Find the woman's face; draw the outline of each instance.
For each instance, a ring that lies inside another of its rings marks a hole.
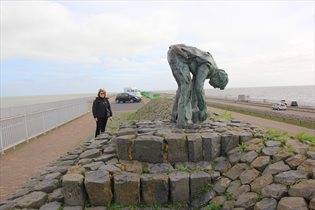
[[[102,99],[103,98],[106,96],[106,93],[102,91],[102,93],[101,91],[99,95]]]

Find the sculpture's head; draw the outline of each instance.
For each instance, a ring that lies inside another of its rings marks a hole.
[[[228,81],[228,75],[224,70],[220,69],[216,69],[213,74],[209,81],[209,84],[215,88],[220,88],[222,90],[225,88],[228,83],[229,79]]]

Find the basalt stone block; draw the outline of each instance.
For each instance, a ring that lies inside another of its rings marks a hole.
[[[239,163],[234,166],[229,170],[225,173],[225,177],[226,176],[229,178],[233,180],[236,180],[243,172],[249,168],[247,165],[243,163]]]
[[[73,166],[69,168],[67,172],[67,174],[82,174],[82,176],[85,172],[85,168],[82,166]]]
[[[277,199],[281,198],[282,197],[287,193],[287,189],[285,185],[277,184],[270,184],[272,185],[268,185],[263,188],[262,187],[261,194],[265,197],[271,197]]]
[[[83,206],[85,202],[86,197],[86,193],[85,191],[83,181],[84,183],[84,178],[82,175],[78,174],[67,174],[63,176],[63,189],[64,201],[65,205],[72,206]]]
[[[44,179],[45,180],[60,179],[62,176],[62,174],[58,172],[54,172],[56,173],[51,173],[46,175]]]
[[[202,143],[202,138],[200,136],[196,135],[189,135],[191,136],[187,136],[188,146],[188,155],[189,161],[195,162],[203,160]]]
[[[170,185],[170,197],[172,202],[189,202],[189,194],[190,190],[189,185],[189,173],[183,172],[174,172],[176,173],[172,173],[169,175]]]
[[[307,204],[305,200],[303,198],[299,197],[284,197],[279,201],[278,205],[277,210],[307,210]]]
[[[203,159],[207,161],[213,160],[215,158],[221,155],[221,137],[217,134],[213,133],[211,134],[206,134],[202,135],[202,139],[203,155]]]
[[[297,169],[300,170],[304,171],[310,175],[312,174],[312,169],[315,168],[315,160],[308,159],[306,160],[301,164],[299,165]]]
[[[240,176],[241,183],[244,184],[248,184],[252,182],[258,175],[259,177],[260,172],[255,169],[249,169],[251,170],[247,170],[243,172],[242,173]]]
[[[273,181],[273,176],[270,174],[265,174],[267,175],[263,175],[255,179],[251,184],[251,190],[258,193],[261,193],[261,189],[266,186],[272,183]]]
[[[269,164],[270,160],[270,156],[261,156],[257,158],[251,163],[251,167],[253,167],[260,171],[263,171],[268,164]]]
[[[161,137],[148,135],[144,135],[142,136],[138,136],[135,140],[133,146],[133,159],[145,162],[156,163],[162,163],[163,161],[163,138]]]
[[[195,199],[196,197],[200,196],[200,192],[204,190],[203,189],[211,183],[211,177],[208,173],[201,171],[197,172],[195,172],[190,175],[190,184],[191,200]]]
[[[239,196],[240,197],[236,200],[235,205],[237,207],[242,207],[246,209],[250,209],[253,208],[256,203],[256,202],[258,199],[258,194],[257,194],[253,192],[246,192]]]
[[[112,196],[111,186],[111,182],[109,172],[101,170],[97,171],[92,171],[87,173],[85,177],[85,186],[90,202],[91,206],[105,206],[111,203],[113,195]]]
[[[250,163],[259,155],[254,151],[251,151],[247,152],[241,155],[241,162],[245,162]]]
[[[44,205],[47,199],[47,194],[43,192],[36,191],[22,197],[18,199],[16,206],[19,208],[29,208],[29,209],[33,208],[37,209]]]
[[[103,155],[99,157],[94,159],[94,161],[98,162],[99,161],[106,162],[110,160],[111,160],[111,159],[116,157],[116,154],[106,154],[104,155]]]
[[[255,204],[254,210],[276,210],[277,205],[277,201],[275,199],[271,198],[265,198]]]
[[[167,163],[158,163],[156,164],[149,164],[147,168],[149,173],[154,174],[164,173],[168,173],[172,170],[174,169],[171,164]]]
[[[133,173],[142,174],[143,170],[142,163],[138,161],[120,161],[120,164],[116,164],[116,166],[121,168],[123,170],[127,172]]]
[[[96,170],[105,165],[103,162],[99,161],[97,162],[93,162],[82,166],[87,170]]]
[[[42,206],[41,206],[39,210],[58,210],[62,207],[61,203],[57,202],[50,202],[52,203],[48,203]]]
[[[164,204],[168,202],[168,194],[169,190],[168,186],[169,186],[168,180],[168,176],[165,174],[143,174],[141,177],[142,195],[143,201],[148,204]]]
[[[85,208],[82,206],[65,206],[64,205],[63,210],[82,210]]]
[[[120,129],[117,133],[117,136],[122,136],[131,135],[135,135],[137,134],[137,130],[134,128],[124,128]]]
[[[232,195],[233,199],[237,200],[240,195],[246,192],[249,192],[250,190],[250,186],[248,185],[241,185],[241,184],[240,180],[236,180],[236,181],[231,182],[226,192],[230,193]]]
[[[272,156],[273,161],[277,162],[275,161],[285,160],[290,157],[294,155],[293,154],[283,150],[278,152]]]
[[[294,169],[295,168],[299,166],[302,162],[306,160],[306,157],[304,155],[298,154],[296,155],[291,157],[285,160],[285,161],[290,167]]]
[[[136,135],[126,135],[124,136],[120,136],[116,138],[117,150],[117,155],[119,159],[124,160],[130,160],[131,158],[131,147],[133,143],[135,136]]]
[[[177,162],[184,162],[188,161],[188,147],[187,143],[186,136],[182,134],[170,134],[166,136],[165,139],[168,145],[168,161],[172,163]]]
[[[64,196],[62,192],[62,188],[59,188],[55,190],[50,194],[48,196],[48,201],[51,202],[55,201],[59,202],[63,202],[64,198]]]
[[[223,178],[225,177],[218,179],[216,183],[214,184],[213,188],[218,194],[222,194],[221,193],[225,192],[225,191],[231,182],[231,180],[227,178]]]
[[[58,181],[55,179],[51,179],[53,180],[44,180],[40,182],[34,187],[34,191],[42,191],[47,193],[51,193],[52,192],[56,189],[57,189],[57,185]]]
[[[105,166],[101,166],[98,170],[102,170],[107,171],[111,174],[120,173],[121,171],[122,170],[118,167],[114,165],[103,165]]]
[[[289,195],[293,197],[303,197],[307,199],[312,199],[315,194],[315,180],[311,179],[309,180],[304,180],[299,183],[294,185],[290,187],[289,191]]]
[[[277,174],[278,173],[290,170],[290,167],[283,162],[284,161],[281,161],[274,163],[267,166],[264,171],[263,174],[265,174],[269,173],[273,175]]]
[[[194,200],[191,201],[191,205],[189,206],[193,207],[189,209],[199,209],[200,206],[204,206],[205,204],[209,203],[209,201],[215,198],[216,194],[217,193],[213,190],[209,189],[208,191],[201,193],[196,197],[191,198]]]
[[[307,179],[307,177],[308,177],[306,172],[297,170],[293,170],[289,171],[280,173],[274,177],[274,182],[283,184],[287,185],[291,185],[298,181],[299,180]]]
[[[81,153],[81,156],[80,154],[79,159],[94,158],[98,157],[100,154],[100,150],[98,149],[92,149],[88,150],[84,151],[86,152]]]
[[[244,143],[251,140],[253,137],[252,133],[240,133],[239,136],[240,143]]]
[[[226,156],[227,152],[231,150],[239,145],[239,136],[235,134],[222,134],[221,137],[221,155],[222,155]]]
[[[124,172],[123,173],[114,175],[114,193],[115,203],[125,205],[135,205],[139,203],[140,201],[140,176],[139,174]]]

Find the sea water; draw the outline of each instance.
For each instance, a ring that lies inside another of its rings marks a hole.
[[[96,95],[97,94],[66,94],[64,95],[56,95],[36,96],[21,96],[5,97],[1,97],[1,108],[11,107],[16,106],[24,106],[28,105],[44,103],[60,101],[89,97],[92,97]]]
[[[237,88],[226,88],[225,90],[213,89],[206,89],[204,94],[208,97],[230,99],[237,100],[239,95],[243,95],[248,96],[248,101],[267,102],[272,103],[276,102],[280,102],[281,100],[285,100],[289,105],[291,101],[297,101],[299,105],[307,106],[311,106],[315,107],[315,86],[309,85],[311,86],[292,86],[270,87],[259,87]]]

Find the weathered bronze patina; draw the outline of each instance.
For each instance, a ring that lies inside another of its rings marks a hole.
[[[203,86],[206,79],[210,79],[209,84],[215,88],[220,88],[222,91],[226,86],[228,82],[228,74],[223,70],[218,68],[212,56],[209,52],[205,52],[197,48],[181,44],[169,46],[167,58],[174,77],[178,85],[175,102],[174,103],[172,113],[172,121],[176,122],[178,127],[183,128],[193,123],[199,123],[204,121],[208,118],[208,114]]]

